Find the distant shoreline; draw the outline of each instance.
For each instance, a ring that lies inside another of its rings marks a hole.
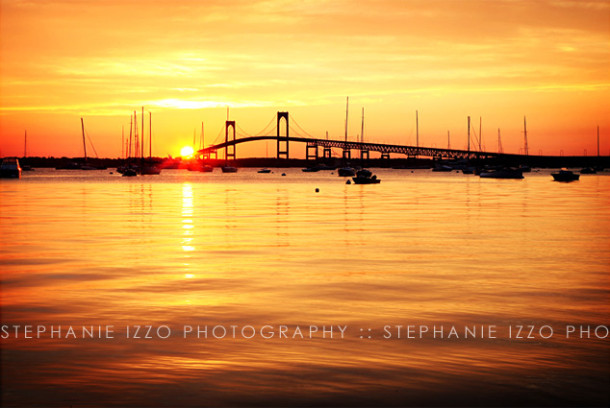
[[[469,161],[473,165],[500,164],[514,166],[525,165],[542,168],[583,167],[595,167],[610,168],[610,156],[531,156],[510,155],[501,159],[483,159]],[[297,159],[253,158],[239,158],[229,162],[234,166],[247,168],[266,167],[283,168],[298,167],[303,168],[312,166],[319,162],[340,167],[345,165],[342,159],[337,158],[313,160]],[[409,158],[371,159],[363,161],[355,157],[348,161],[351,165],[357,165],[376,168],[431,168],[437,163],[449,162],[449,160],[442,161],[426,158]],[[84,163],[86,159],[77,157],[70,158],[66,157],[18,157],[21,164],[26,164],[35,168],[51,168],[62,167],[72,163]],[[153,157],[150,161],[163,168],[187,168],[189,161],[178,158],[167,158]],[[124,165],[128,160],[117,158],[87,158],[86,162],[93,166],[103,166],[109,168],[114,168]],[[225,159],[207,160],[203,163],[215,167],[225,166]],[[131,162],[139,163],[142,159],[132,157]],[[143,160],[150,163],[149,159]]]

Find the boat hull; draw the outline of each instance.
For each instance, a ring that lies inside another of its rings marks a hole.
[[[517,170],[497,170],[490,172],[483,172],[479,174],[480,178],[503,179],[523,179],[524,177],[521,171]]]
[[[340,177],[351,177],[355,176],[355,170],[352,168],[348,168],[340,168],[338,171],[339,178]]]
[[[353,178],[352,179],[355,185],[356,184],[378,184],[382,181],[378,179],[366,178],[361,178],[355,177]]]
[[[579,181],[579,176],[578,174],[570,173],[552,173],[552,178],[553,176],[554,181],[563,182]]]
[[[22,177],[21,176],[22,170],[17,159],[3,159],[0,168],[0,178],[14,178],[18,179]]]

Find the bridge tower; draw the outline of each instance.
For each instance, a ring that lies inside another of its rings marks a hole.
[[[323,158],[325,159],[329,159],[329,161],[332,157],[332,151],[330,147],[328,146],[324,146],[323,151]],[[326,131],[326,140],[329,140],[328,131]]]
[[[277,132],[277,159],[289,159],[289,112],[281,112],[277,111],[277,122],[276,126]],[[280,124],[282,118],[285,119],[285,136],[280,136]]]
[[[225,123],[225,143],[227,143],[225,150],[225,160],[227,161],[230,159],[235,161],[236,155],[236,148],[235,144],[229,145],[227,144],[231,141],[235,141],[236,138],[235,121],[228,121],[228,119]],[[232,128],[232,138],[229,137],[230,133],[228,128]]]
[[[318,160],[318,145],[314,142],[308,142],[306,146],[306,160],[308,160],[312,159],[316,161]]]

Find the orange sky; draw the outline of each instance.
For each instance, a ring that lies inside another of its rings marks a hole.
[[[497,151],[497,128],[501,129],[504,152],[518,152],[522,145],[523,115],[527,116],[530,154],[596,154],[596,125],[601,128],[602,154],[610,154],[610,1],[528,0],[387,0],[356,2],[349,0],[206,0],[92,1],[70,0],[0,0],[0,156],[23,155],[23,131],[28,130],[28,155],[81,156],[80,116],[101,158],[121,156],[121,126],[129,133],[129,114],[142,106],[153,113],[154,156],[177,155],[183,145],[192,143],[194,131],[205,121],[207,142],[217,139],[226,118],[226,106],[231,106],[231,118],[249,135],[260,132],[279,110],[286,110],[309,134],[322,138],[327,130],[332,138],[344,138],[345,96],[350,96],[349,138],[360,134],[361,108],[366,107],[365,138],[377,142],[415,144],[415,110],[419,111],[420,145],[447,147],[447,131],[451,131],[451,147],[466,148],[466,116],[472,116],[475,129],[482,116],[483,144],[487,150]],[[265,143],[238,147],[238,157],[265,154]],[[290,153],[304,156],[305,145],[293,145]],[[275,155],[275,143],[269,143],[269,155]],[[303,133],[292,125],[291,135]]]

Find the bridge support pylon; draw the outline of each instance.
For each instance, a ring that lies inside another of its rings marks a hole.
[[[330,147],[324,147],[323,154],[323,158],[326,159],[331,159],[332,157],[332,151]]]
[[[205,153],[203,153],[201,157],[202,160],[210,160],[212,159],[217,160],[217,150],[212,150]]]
[[[360,153],[360,159],[363,160],[368,160],[370,159],[370,155],[368,150],[361,150]]]
[[[306,148],[306,160],[308,160],[312,159],[317,161],[318,159],[318,145],[314,143],[307,143]]]
[[[225,143],[229,143],[231,141],[235,141],[236,138],[235,121],[225,121]],[[225,149],[225,160],[235,160],[236,156],[236,145],[234,144],[232,145],[227,145]],[[232,136],[230,137],[229,129],[232,128]]]
[[[345,160],[350,160],[351,158],[351,153],[350,149],[346,148],[344,148],[342,154],[342,158]]]
[[[277,133],[277,159],[289,159],[289,112],[281,112],[277,111],[277,121],[276,125]],[[280,123],[282,118],[285,119],[285,136],[280,136]]]
[[[390,153],[388,152],[382,152],[381,155],[381,159],[384,160],[389,160],[390,158]]]

